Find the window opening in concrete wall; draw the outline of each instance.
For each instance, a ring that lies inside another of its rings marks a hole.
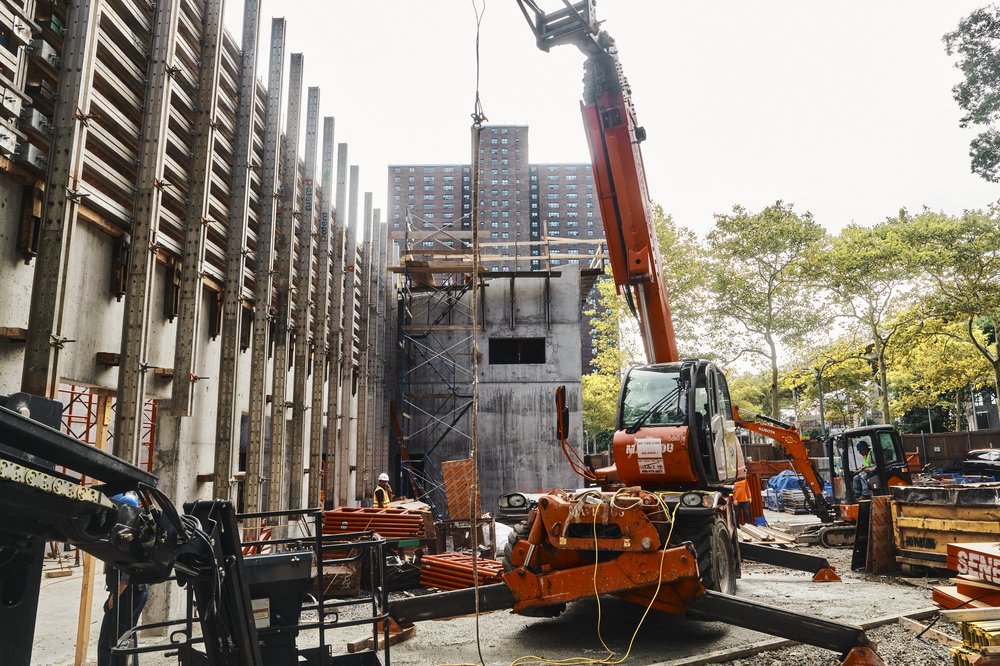
[[[545,338],[489,338],[489,364],[540,364],[545,363]]]

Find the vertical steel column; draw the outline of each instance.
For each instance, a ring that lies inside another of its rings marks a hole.
[[[318,138],[320,92],[318,87],[309,87],[307,98],[305,157],[303,180],[303,207],[298,233],[297,287],[293,313],[296,339],[294,365],[294,379],[292,405],[292,431],[289,443],[289,464],[291,469],[289,493],[289,508],[294,509],[300,508],[302,503],[302,481],[304,457],[303,449],[307,426],[306,415],[310,400],[307,383],[310,373],[310,356],[314,350],[315,340],[311,317],[312,295],[312,273],[315,189],[314,185]],[[322,376],[318,381],[322,386]]]
[[[121,346],[121,363],[119,369],[114,445],[114,455],[137,464],[143,411],[148,347],[148,332],[158,244],[157,237],[163,188],[171,186],[164,178],[171,86],[180,0],[161,0],[155,9],[151,56],[147,74],[135,204],[134,209]]]
[[[367,478],[365,471],[370,462],[367,456],[368,419],[370,412],[368,403],[369,393],[368,361],[370,348],[368,344],[369,331],[374,324],[369,314],[370,300],[372,296],[370,287],[372,251],[373,216],[368,205],[371,195],[366,192],[366,209],[364,235],[364,240],[361,246],[361,265],[359,289],[358,376],[358,402],[356,426],[356,474],[354,492],[355,500],[360,500],[364,495],[363,480]]]
[[[316,204],[320,212],[319,229],[317,238],[318,248],[316,315],[313,321],[312,392],[310,435],[308,507],[320,507],[320,488],[325,422],[329,433],[336,431],[331,413],[324,421],[324,387],[335,392],[336,386],[333,375],[326,383],[326,370],[328,365],[330,320],[329,315],[330,257],[330,227],[333,193],[334,117],[325,117],[323,124],[322,151],[322,176],[321,195]]]
[[[21,388],[28,393],[56,399],[59,383],[59,355],[67,339],[63,319],[72,236],[76,225],[79,204],[85,194],[81,190],[92,88],[101,2],[97,0],[72,0],[67,10],[67,23],[61,60],[63,66],[60,73],[53,117],[45,192],[45,200],[34,270]]]
[[[292,294],[292,276],[296,223],[299,216],[295,210],[298,188],[298,150],[301,110],[303,58],[301,53],[293,53],[291,57],[288,101],[281,190],[279,205],[278,224],[275,235],[275,250],[277,262],[275,286],[277,304],[272,383],[270,469],[268,504],[270,510],[286,509],[285,478],[285,452],[286,416],[289,403],[287,399],[287,380],[289,371],[288,352],[292,327],[290,322]]]
[[[353,164],[350,168],[350,190],[346,228],[346,238],[344,256],[343,325],[341,337],[341,400],[340,429],[337,462],[337,498],[339,506],[348,506],[353,494],[350,485],[351,466],[356,461],[352,455],[352,442],[356,448],[356,431],[353,438],[351,429],[352,401],[355,394],[354,375],[356,368],[354,357],[356,313],[357,252],[359,168]],[[366,215],[370,208],[370,193],[366,197]]]
[[[376,350],[377,329],[381,323],[378,319],[378,304],[381,299],[379,288],[379,278],[381,271],[379,265],[381,236],[378,232],[381,226],[380,219],[381,213],[380,209],[375,209],[368,230],[369,259],[367,263],[367,272],[368,296],[363,316],[368,323],[364,340],[363,371],[365,379],[364,403],[365,407],[363,422],[359,408],[359,425],[364,422],[364,437],[359,436],[359,450],[364,452],[359,455],[358,498],[362,499],[374,488],[374,475],[381,472],[380,462],[375,454],[376,429],[379,408],[378,395],[378,385],[375,368],[381,361]]]
[[[258,40],[258,19],[261,0],[245,0],[238,102],[236,114],[236,126],[233,144],[233,166],[231,170],[230,207],[228,213],[225,277],[223,292],[223,314],[217,414],[213,498],[229,499],[231,492],[230,481],[233,471],[233,451],[238,450],[237,403],[239,371],[241,321],[247,249],[248,218],[253,147],[253,130],[257,91],[256,68]]]
[[[377,318],[379,322],[379,327],[377,332],[376,349],[381,350],[377,367],[378,402],[379,408],[376,435],[376,457],[379,462],[379,470],[388,471],[388,397],[387,382],[391,369],[395,346],[391,336],[391,325],[390,318],[394,319],[394,313],[389,307],[389,303],[394,301],[394,286],[388,271],[389,227],[388,221],[377,232],[380,238],[379,277],[379,297]]]
[[[324,498],[331,506],[336,504],[336,491],[339,442],[341,370],[342,365],[341,348],[343,333],[343,309],[345,274],[345,257],[347,226],[345,220],[347,215],[348,143],[338,143],[336,202],[333,214],[333,226],[331,280],[330,351],[327,428],[327,457],[325,469]]]
[[[191,413],[200,328],[203,286],[202,281],[202,266],[207,228],[213,221],[209,219],[210,184],[215,155],[215,125],[218,101],[218,87],[222,47],[222,0],[207,0],[203,17],[198,97],[195,102],[196,114],[192,128],[193,159],[188,179],[188,201],[181,273],[180,301],[176,336],[171,411],[175,416],[187,416]]]
[[[247,454],[244,490],[245,498],[244,505],[246,512],[258,512],[261,506],[262,463],[265,414],[266,375],[268,360],[268,336],[271,319],[270,308],[276,183],[279,155],[280,119],[286,22],[283,18],[273,18],[272,22],[265,130],[261,180],[260,213],[258,221],[254,295],[255,307],[253,331]]]

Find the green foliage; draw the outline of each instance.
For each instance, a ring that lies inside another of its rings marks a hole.
[[[659,204],[653,204],[653,219],[663,265],[662,276],[669,298],[674,326],[682,356],[704,356],[703,341],[699,339],[698,331],[705,319],[708,288],[711,282],[711,272],[706,249],[696,234],[689,228],[678,226]]]
[[[809,212],[799,215],[791,205],[779,201],[757,213],[752,213],[737,205],[729,215],[716,215],[715,226],[708,236],[710,246],[713,302],[712,313],[720,331],[730,343],[728,351],[730,356],[750,355],[765,359],[770,366],[769,407],[766,411],[774,418],[778,418],[778,347],[798,344],[818,325],[820,312],[816,305],[819,296],[813,291],[807,270],[810,260],[825,243],[826,233]]]
[[[998,182],[1000,178],[1000,133],[995,126],[1000,117],[1000,37],[1000,9],[994,4],[976,10],[960,21],[957,29],[943,37],[948,56],[958,56],[956,67],[962,71],[964,79],[953,87],[953,97],[965,114],[960,118],[960,126],[964,128],[973,125],[984,128],[970,144],[971,171],[988,182]]]
[[[584,429],[589,433],[595,433],[602,430],[615,429],[617,401],[620,383],[618,376],[594,372],[582,377],[582,397]]]
[[[882,417],[886,422],[891,419],[885,350],[897,330],[909,322],[904,313],[913,312],[907,309],[913,299],[912,290],[917,268],[906,240],[907,215],[901,210],[899,215],[873,227],[853,225],[844,228],[821,258],[822,273],[824,284],[834,296],[840,315],[858,324],[857,339],[870,341],[872,358],[878,378]]]
[[[892,367],[888,374],[895,391],[891,406],[895,413],[904,413],[920,409],[939,407],[950,409],[954,406],[955,398],[970,388],[978,389],[994,385],[992,367],[968,340],[965,321],[926,318],[901,330],[890,348]],[[981,344],[986,336],[978,329],[975,333]]]
[[[924,312],[949,322],[961,322],[963,326],[953,326],[948,329],[950,335],[965,338],[989,364],[993,371],[993,382],[1000,382],[1000,351],[994,333],[1000,318],[1000,208],[994,206],[987,211],[965,211],[960,219],[927,210],[908,220],[907,234],[910,250],[926,278],[928,288],[922,301]]]
[[[738,372],[740,373],[728,373],[727,380],[729,385],[732,404],[738,407],[744,412],[768,413],[770,409],[769,377],[764,373]]]

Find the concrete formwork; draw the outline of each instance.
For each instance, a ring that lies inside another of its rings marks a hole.
[[[109,393],[128,392],[117,419],[121,451],[134,461],[140,410],[152,400],[161,403],[152,466],[167,493],[179,503],[198,497],[231,497],[246,463],[247,440],[257,445],[251,471],[262,470],[273,415],[284,411],[270,400],[275,381],[291,388],[296,374],[276,369],[270,353],[273,307],[284,304],[288,356],[297,356],[296,417],[310,419],[294,431],[293,496],[299,496],[307,457],[315,471],[309,503],[319,501],[318,470],[324,431],[348,451],[356,450],[356,405],[337,410],[337,395],[351,396],[359,341],[353,339],[362,314],[351,308],[346,321],[331,321],[326,312],[346,299],[342,291],[346,269],[357,284],[379,284],[355,258],[309,262],[310,271],[298,273],[292,268],[314,256],[313,227],[332,220],[333,187],[332,132],[325,142],[323,183],[315,192],[315,136],[304,162],[294,130],[281,113],[280,82],[287,78],[284,38],[270,42],[276,51],[270,110],[268,91],[255,74],[259,0],[245,1],[245,60],[235,38],[219,30],[221,3],[216,0],[173,0],[152,5],[138,0],[77,0],[67,3],[0,0],[0,20],[35,21],[26,33],[12,24],[12,41],[0,56],[0,84],[11,93],[0,101],[0,375],[0,393],[24,389],[49,396],[68,383]],[[277,215],[274,194],[284,188],[284,280],[271,280],[275,263],[270,238]],[[259,478],[251,480],[246,509],[259,506]],[[285,180],[279,185],[278,156],[286,131]],[[342,392],[338,353],[348,359],[347,390]],[[309,129],[314,135],[320,111],[317,92]],[[352,202],[357,202],[360,185],[356,172],[351,182]],[[318,284],[326,284],[323,307],[317,306]],[[346,147],[344,161],[337,181],[347,182]],[[321,349],[310,348],[312,337],[325,341]],[[335,217],[344,225],[346,202]],[[355,463],[345,454],[346,473]]]

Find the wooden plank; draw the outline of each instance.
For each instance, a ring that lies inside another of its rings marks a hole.
[[[936,629],[927,626],[915,620],[906,617],[899,618],[900,625],[912,631],[947,647],[958,647],[962,646],[962,641],[956,639]]]
[[[413,637],[416,632],[416,625],[411,625],[395,633],[390,632],[388,639],[389,646],[394,645]],[[349,653],[354,653],[373,648],[373,639],[370,637],[362,640],[347,643],[347,649]],[[374,647],[375,651],[381,649],[385,643],[380,632],[378,645]]]
[[[474,461],[470,459],[446,461],[441,463],[442,476],[443,476],[449,512],[450,520],[469,520],[471,505],[470,491],[474,478]],[[477,516],[481,514],[480,498],[476,497],[476,510]]]
[[[12,342],[25,342],[27,339],[28,331],[26,328],[16,327],[0,327],[0,337],[8,340]]]
[[[77,637],[75,649],[74,666],[83,666],[85,660],[89,642],[94,581],[95,559],[91,554],[85,552],[83,562],[82,585],[80,600],[80,611],[78,617]]]
[[[1000,608],[989,607],[991,608],[967,608],[951,610],[941,610],[941,619],[951,623],[967,622],[976,622],[983,621],[1000,620]]]
[[[892,522],[889,499],[886,495],[872,498],[868,545],[868,556],[866,562],[866,569],[867,573],[880,574],[896,571],[894,542],[892,538]]]

